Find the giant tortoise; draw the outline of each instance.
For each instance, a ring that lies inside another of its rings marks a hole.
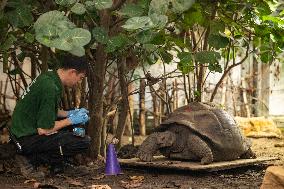
[[[240,158],[255,158],[255,156],[251,149],[251,144],[246,137],[242,135],[233,117],[223,110],[212,104],[196,102],[193,102],[178,109],[171,113],[165,121],[151,134],[145,139],[139,148],[137,155],[138,158],[143,161],[152,161],[154,155],[158,150],[165,156],[172,159],[180,159],[197,161],[201,161],[201,164],[209,164],[216,161],[225,161],[234,160]]]

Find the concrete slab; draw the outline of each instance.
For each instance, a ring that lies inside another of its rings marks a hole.
[[[180,161],[174,160],[170,160],[166,158],[163,156],[155,156],[153,161],[151,162],[143,162],[138,159],[139,158],[125,159],[119,159],[120,165],[125,166],[152,168],[171,169],[179,170],[200,171],[205,171],[210,172],[229,169],[240,167],[248,166],[251,165],[260,164],[271,161],[277,160],[280,158],[276,157],[259,157],[255,159],[240,159],[232,161],[216,162],[213,163],[208,165],[201,165],[200,162]]]

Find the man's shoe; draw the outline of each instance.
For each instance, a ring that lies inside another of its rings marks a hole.
[[[44,178],[45,174],[41,171],[37,171],[34,167],[28,160],[25,156],[20,155],[16,154],[18,155],[15,155],[16,162],[17,162],[20,168],[21,174],[25,177],[29,179],[33,178],[36,179],[40,179]]]

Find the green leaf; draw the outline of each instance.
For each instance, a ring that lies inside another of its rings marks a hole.
[[[198,4],[194,4],[191,8],[184,13],[184,21],[183,21],[185,25],[189,28],[191,28],[194,24],[198,24],[202,25],[204,21],[204,17],[202,7]]]
[[[153,38],[152,43],[155,45],[161,45],[165,44],[166,40],[165,35],[164,33],[159,33]]]
[[[179,52],[177,56],[179,58],[180,62],[192,62],[192,56],[190,52]]]
[[[104,28],[100,27],[95,27],[92,31],[92,33],[96,41],[103,44],[107,44],[109,39],[108,35]]]
[[[170,37],[172,36],[166,38],[177,46],[180,47],[187,48],[187,45],[185,44],[183,39],[175,37]]]
[[[269,4],[268,3],[264,1],[260,1],[256,7],[256,8],[258,11],[259,12],[263,15],[270,15],[272,13],[272,9],[271,11]]]
[[[222,69],[221,65],[220,65],[217,63],[212,63],[208,65],[208,69],[213,72],[217,72],[222,73],[223,70]]]
[[[271,21],[276,24],[279,25],[283,26],[284,24],[284,20],[278,17],[268,15],[266,16],[262,16],[262,20],[265,21]]]
[[[119,12],[120,15],[128,17],[138,17],[142,15],[143,15],[144,11],[144,8],[140,5],[139,5],[132,3],[127,3]]]
[[[138,2],[137,0],[137,5],[141,6],[142,7],[144,8],[142,9],[146,9],[144,10],[149,9],[149,6],[152,0],[139,0]]]
[[[218,62],[218,61],[221,57],[220,53],[213,51],[200,51],[202,52],[197,52],[195,55],[195,57],[196,61],[202,64],[209,63],[209,64],[212,63],[212,64]]]
[[[91,39],[91,35],[89,31],[81,28],[75,28],[75,25],[71,22],[68,19],[64,14],[58,11],[50,11],[40,16],[34,25],[36,33],[36,39],[41,43],[49,47],[54,47],[63,50],[67,51],[71,51],[75,47],[81,47],[89,43]]]
[[[1,45],[1,50],[6,51],[13,45],[16,40],[17,42],[17,39],[14,35],[10,34],[9,33],[8,38],[3,42],[5,43]]]
[[[271,47],[269,43],[263,43],[259,49],[260,51],[260,60],[264,63],[270,63],[272,62],[274,58],[273,53],[274,55],[273,50],[273,48]]]
[[[76,29],[69,30],[64,33],[61,37],[67,40],[72,42],[73,46],[83,46],[89,43],[91,39],[91,34],[88,30],[80,28],[74,28]]]
[[[95,2],[93,1],[86,1],[85,4],[86,9],[90,11],[94,11],[96,9],[95,4]]]
[[[77,2],[75,1],[77,0],[55,0],[55,3],[61,5],[62,6],[66,6],[71,5]]]
[[[28,32],[26,32],[24,36],[24,38],[27,43],[33,43],[35,39],[35,36],[32,34]]]
[[[150,65],[151,65],[155,64],[158,60],[158,57],[160,56],[155,56],[155,53],[151,53],[150,56],[143,57],[147,60],[145,61]]]
[[[128,38],[124,35],[120,34],[120,35],[112,37],[108,42],[107,44],[106,51],[106,52],[110,53],[108,52],[113,52],[117,50],[123,49],[128,43],[129,42]]]
[[[224,37],[218,34],[219,35],[211,34],[210,33],[208,40],[208,44],[212,47],[213,47],[218,50],[218,49],[223,48],[225,48],[229,43],[229,39],[226,37]]]
[[[210,33],[213,34],[219,34],[219,32],[223,33],[225,30],[225,24],[221,21],[215,20],[211,22],[210,25]]]
[[[196,98],[201,96],[201,92],[196,90],[194,92],[194,97]]]
[[[49,47],[53,47],[53,40],[59,39],[60,31],[56,26],[52,25],[46,25],[45,27],[41,27],[40,30],[36,30],[36,40],[45,45]]]
[[[33,16],[31,12],[31,9],[26,6],[21,6],[23,7],[19,7],[12,11],[7,12],[6,14],[9,21],[14,27],[20,27],[30,26],[33,22]]]
[[[161,29],[164,28],[168,21],[168,17],[164,15],[152,14],[148,16],[150,17],[153,24],[153,28],[154,27]]]
[[[173,60],[173,56],[169,53],[166,51],[161,49],[160,51],[159,49],[159,53],[161,57],[163,62],[168,64]]]
[[[140,32],[136,35],[137,42],[142,43],[142,44],[149,43],[153,40],[156,35],[157,37],[157,34],[150,30],[144,30]]]
[[[70,53],[76,56],[79,56],[80,57],[85,55],[85,49],[83,47],[79,46],[75,46],[74,48],[73,46],[73,49],[69,51]]]
[[[143,47],[146,51],[151,53],[155,51],[157,48],[154,44],[143,44]]]
[[[112,7],[113,2],[111,1],[113,0],[96,0],[95,3],[95,7],[99,10],[106,9]]]
[[[61,50],[68,51],[72,50],[73,48],[72,41],[70,40],[67,39],[69,38],[57,38],[59,39],[51,40],[47,40],[43,42],[42,43],[47,46],[50,47],[54,47]]]
[[[66,21],[67,23],[70,22],[68,18],[65,16],[63,15],[65,14],[59,11],[55,10],[56,11],[50,11],[45,13],[40,16],[34,24],[34,29],[35,27],[36,33],[37,33],[41,31],[44,31],[44,29],[47,25],[51,25],[59,27],[57,24],[60,21]]]
[[[76,14],[81,15],[85,13],[86,11],[86,9],[84,5],[80,3],[76,3],[71,9],[71,11],[75,13]]]
[[[187,10],[194,4],[195,0],[171,0],[172,6],[172,8],[173,12],[177,13],[181,13]]]
[[[156,63],[152,61],[152,59],[147,56],[148,57],[145,57],[146,62],[150,65],[152,65]]]
[[[169,0],[152,0],[150,4],[149,9],[148,15],[155,14],[161,15],[165,15],[167,13],[169,4]]]
[[[178,63],[178,64],[177,68],[181,71],[182,71],[183,74],[186,74],[194,70],[194,66],[193,64],[192,57],[191,53],[187,52],[181,52],[176,56],[181,60]]]
[[[260,60],[264,63],[271,63],[272,62],[274,58],[272,54],[270,53],[272,52],[263,52],[265,53],[261,53],[260,56]]]
[[[150,28],[153,27],[153,24],[150,17],[146,16],[141,16],[143,17],[133,17],[127,20],[123,26],[122,27],[128,30],[145,29],[145,30]]]

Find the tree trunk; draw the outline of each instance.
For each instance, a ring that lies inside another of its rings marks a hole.
[[[125,130],[124,134],[128,136],[131,136],[132,134],[132,128],[133,122],[132,117],[133,119],[134,106],[133,108],[134,104],[134,99],[133,95],[129,95],[131,96],[128,96],[129,108],[129,113],[127,117],[127,121]],[[128,91],[130,92],[134,90],[133,82],[128,85]]]
[[[140,80],[140,84],[139,101],[139,131],[140,135],[145,136],[146,134],[145,116],[146,112],[145,107],[145,88],[146,84],[144,79]]]
[[[103,125],[101,136],[101,141],[100,154],[104,157],[106,157],[106,147],[105,143],[106,145],[107,130],[107,124],[106,119]]]
[[[125,72],[126,70],[126,61],[125,57],[122,57],[117,63],[118,75],[121,92],[122,99],[120,103],[119,104],[120,108],[119,117],[116,135],[116,138],[119,139],[119,143],[117,144],[117,148],[120,148],[121,146],[122,138],[125,128],[127,117],[129,109],[128,96],[128,90]]]
[[[88,127],[88,132],[92,139],[91,141],[90,154],[90,158],[97,158],[100,153],[101,141],[101,134],[103,126],[103,97],[105,76],[107,60],[107,54],[105,51],[105,46],[99,43],[97,47],[95,57],[95,61],[92,66],[93,70],[93,75],[91,75],[90,82],[88,82],[92,85],[88,87],[92,90],[89,97],[90,106],[89,109],[91,118],[89,123],[90,127]],[[107,32],[109,29],[110,14],[107,10],[103,10],[99,12],[100,20],[100,26],[104,28]]]

